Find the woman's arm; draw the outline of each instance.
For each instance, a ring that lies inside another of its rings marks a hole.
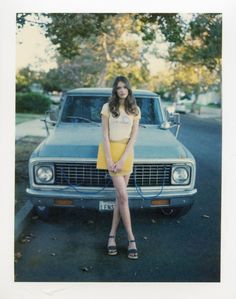
[[[115,163],[115,170],[118,171],[122,169],[127,158],[130,152],[133,148],[136,141],[137,136],[138,132],[139,124],[139,118],[138,120],[134,120],[131,133],[130,139],[126,147],[125,151],[122,156],[120,160],[119,161]]]
[[[108,169],[108,170],[113,171],[114,165],[114,163],[112,159],[110,148],[109,131],[109,122],[108,117],[107,117],[104,115],[102,115],[102,119],[103,135],[103,144],[106,158]]]

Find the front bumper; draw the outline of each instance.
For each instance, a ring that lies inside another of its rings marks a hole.
[[[99,189],[95,188],[91,188],[89,189],[85,188],[75,189],[67,188],[55,190],[51,190],[33,189],[27,188],[27,192],[31,197],[31,201],[33,205],[40,206],[64,206],[99,209],[99,201],[105,201],[109,202],[115,200],[115,192],[114,188]],[[173,190],[142,188],[142,197],[135,188],[128,188],[129,204],[130,208],[142,208],[165,207],[177,207],[191,205],[194,201],[192,195],[197,194],[197,189],[187,190]],[[71,204],[68,205],[58,204],[58,199],[63,199],[70,200]],[[157,199],[161,202],[157,205],[153,205],[152,200]],[[166,203],[166,199],[170,199],[167,205]],[[162,205],[161,200],[163,200],[163,204]]]

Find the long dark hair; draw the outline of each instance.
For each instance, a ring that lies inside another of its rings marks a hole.
[[[117,87],[119,82],[123,82],[128,90],[128,95],[124,103],[125,112],[128,114],[132,114],[136,116],[137,116],[139,112],[137,106],[135,97],[133,96],[131,86],[127,78],[123,76],[117,76],[113,84],[112,93],[112,95],[110,99],[109,100],[109,107],[110,111],[115,118],[119,117],[120,114],[119,109],[120,104],[119,102],[119,98],[117,92]]]

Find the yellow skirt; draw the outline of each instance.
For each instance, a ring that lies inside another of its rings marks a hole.
[[[115,141],[110,140],[111,146],[111,152],[114,163],[118,161],[122,155],[126,147],[122,145],[129,143],[129,139],[121,139],[123,140]],[[133,163],[134,157],[133,148],[127,159],[125,162],[125,169],[122,170],[118,172],[115,172],[109,171],[110,176],[123,176],[131,174],[133,171]],[[104,150],[102,145],[99,149],[97,165],[98,170],[99,169],[107,169],[105,155]],[[116,147],[116,143],[120,143],[119,147],[118,144]]]

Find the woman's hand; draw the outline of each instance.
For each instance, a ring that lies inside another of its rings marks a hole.
[[[122,158],[113,165],[115,165],[114,170],[114,172],[118,172],[122,170],[124,166],[125,162]]]
[[[108,170],[114,172],[115,164],[112,160],[108,160],[110,161],[107,161],[107,164]]]

